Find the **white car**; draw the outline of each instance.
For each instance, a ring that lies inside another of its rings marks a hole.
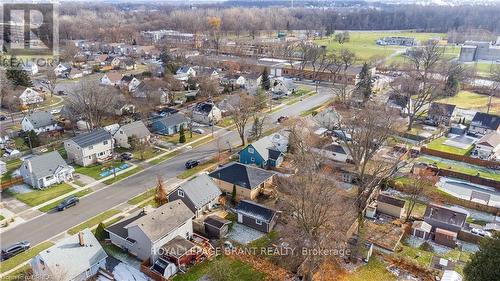
[[[197,128],[192,130],[194,131],[192,132],[200,134],[204,134],[206,132],[204,130],[200,128]]]
[[[61,111],[61,109],[52,109],[50,113],[54,115],[57,114],[59,114]]]
[[[480,236],[488,236],[489,232],[487,232],[482,229],[477,228],[473,228],[472,227],[471,232]]]

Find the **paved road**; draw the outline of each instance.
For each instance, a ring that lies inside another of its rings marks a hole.
[[[70,228],[122,203],[154,186],[156,179],[156,175],[160,175],[168,181],[173,178],[184,170],[184,163],[189,159],[196,159],[213,156],[218,152],[216,140],[183,153],[175,157],[157,165],[151,167],[122,181],[95,192],[88,196],[81,199],[80,204],[63,212],[45,214],[1,234],[2,247],[23,240],[29,241],[34,245],[44,241]],[[285,107],[269,116],[266,127],[270,128],[280,115],[294,116],[298,115],[303,111],[323,103],[332,98],[330,91],[325,88],[319,88],[319,93],[300,102]],[[222,148],[227,148],[227,140],[234,147],[241,143],[236,132],[223,130],[219,130],[217,136],[221,141],[219,142]]]

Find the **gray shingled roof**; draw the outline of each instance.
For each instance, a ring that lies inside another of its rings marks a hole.
[[[121,128],[128,137],[133,136],[135,136],[140,139],[150,135],[149,131],[142,121],[139,120],[122,126],[122,128]]]
[[[402,208],[404,207],[405,203],[405,201],[388,195],[383,194],[379,194],[377,198],[378,203],[379,202],[382,202],[395,206]]]
[[[67,167],[69,166],[57,151],[54,151],[40,155],[35,156],[31,158],[25,159],[24,163],[31,162],[32,172],[37,178],[39,178],[54,174],[58,167]]]
[[[264,222],[269,223],[275,215],[276,211],[263,205],[247,200],[241,200],[235,209],[237,213],[240,213],[246,216],[254,218]]]
[[[59,272],[64,272],[65,280],[72,280],[82,273],[83,273],[94,265],[107,257],[106,253],[89,229],[82,230],[83,236],[84,246],[80,246],[78,234],[68,237],[57,243],[53,246],[39,253],[39,257],[43,260],[46,266],[55,274]]]
[[[439,103],[435,102],[431,104],[428,112],[430,113],[428,114],[432,114],[450,117],[452,116],[456,106],[451,104]]]
[[[152,212],[128,224],[125,228],[129,228],[134,226],[138,226],[151,241],[154,242],[162,238],[170,233],[186,222],[195,215],[181,200],[175,200],[161,206]]]
[[[466,220],[467,214],[460,212],[447,208],[433,204],[429,204],[426,209],[424,216],[425,219],[429,218],[437,221],[445,223],[450,225],[463,226]]]
[[[493,130],[497,130],[500,125],[500,116],[485,113],[481,112],[476,112],[471,122],[471,126],[472,125]]]
[[[112,138],[110,133],[107,131],[103,129],[99,129],[94,131],[79,135],[70,139],[72,140],[81,147],[86,147],[102,142],[106,140],[110,140]]]
[[[182,184],[179,188],[183,190],[185,194],[191,201],[195,206],[198,209],[202,207],[214,199],[221,195],[221,191],[218,187],[207,174],[202,174]]]
[[[38,111],[27,115],[25,117],[34,127],[36,129],[56,124],[56,122],[51,113],[50,113],[46,111]]]
[[[210,177],[225,181],[248,189],[253,189],[257,187],[262,183],[274,175],[275,173],[251,166],[242,164],[241,163],[233,162],[228,165],[221,168],[209,174]]]
[[[157,120],[163,124],[167,127],[169,127],[183,123],[188,121],[186,117],[183,114],[179,113],[173,113],[175,114],[168,115]]]

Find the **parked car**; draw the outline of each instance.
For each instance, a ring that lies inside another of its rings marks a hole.
[[[123,160],[132,160],[133,156],[132,153],[128,152],[125,152],[121,154],[120,157]]]
[[[5,121],[7,118],[5,115],[0,115],[0,121]]]
[[[0,261],[4,261],[16,255],[25,251],[30,248],[30,243],[27,241],[21,241],[6,248],[1,250],[1,252]]]
[[[57,95],[63,96],[68,94],[67,93],[61,90],[57,92]]]
[[[194,168],[195,167],[199,165],[199,161],[197,160],[188,160],[185,164],[185,168],[188,169]]]
[[[204,134],[206,132],[204,130],[200,128],[197,128],[192,130],[194,131],[192,132],[200,134]]]
[[[79,199],[78,198],[74,196],[70,196],[70,197],[65,199],[57,206],[57,210],[60,211],[62,211],[70,207],[74,206],[79,203]]]
[[[288,120],[288,117],[286,116],[280,116],[277,121],[278,121],[278,123],[284,122],[284,121]]]
[[[487,233],[489,232],[487,232],[482,229],[477,228],[473,228],[472,227],[471,232],[480,236],[487,236]]]
[[[53,111],[52,109],[50,113],[54,115],[57,114],[59,114],[61,110],[62,109],[53,109]]]

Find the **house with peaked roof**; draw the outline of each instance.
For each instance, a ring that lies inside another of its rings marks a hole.
[[[166,135],[172,135],[180,131],[180,127],[183,126],[186,130],[188,119],[181,113],[175,113],[170,115],[164,116],[153,120],[152,124],[152,128],[154,132],[159,134]]]
[[[263,189],[272,186],[276,174],[273,172],[261,169],[254,166],[246,165],[236,162],[232,162],[209,174],[209,175],[219,187],[224,192],[232,194],[234,188],[236,191],[236,195],[237,199],[243,198],[252,200],[256,198]]]
[[[111,86],[119,86],[121,85],[121,81],[123,77],[123,76],[121,73],[117,72],[109,72],[104,74],[100,81],[101,84]]]
[[[145,143],[149,141],[151,134],[143,122],[141,120],[126,124],[120,127],[113,135],[114,140],[116,145],[121,147],[128,148],[130,147],[129,138],[134,137],[138,139],[140,143]]]
[[[73,176],[74,168],[67,164],[65,161],[57,151],[53,151],[44,154],[31,157],[24,160],[20,168],[20,174],[23,178],[24,182],[35,188],[42,189],[52,185],[72,180]]]
[[[377,198],[377,212],[391,216],[397,218],[402,218],[404,214],[405,210],[405,201],[386,194],[379,194]]]
[[[174,76],[175,79],[182,81],[186,81],[191,77],[196,77],[196,72],[192,67],[188,66],[181,66],[176,72],[176,73]]]
[[[159,255],[161,247],[179,236],[185,239],[191,238],[193,233],[193,228],[192,219],[195,215],[182,200],[176,200],[167,203],[159,207],[150,213],[146,213],[142,210],[135,213],[110,226],[106,229],[110,236],[111,243],[125,250],[130,254],[142,260],[150,259],[151,263],[155,261]]]
[[[284,153],[286,153],[288,149],[288,138],[283,134],[277,133],[271,134],[273,135],[266,136],[248,145],[243,149],[239,153],[239,162],[246,164],[253,164],[263,168],[279,167],[283,161]]]
[[[221,111],[214,103],[210,102],[198,102],[194,107],[192,113],[192,117],[193,121],[199,123],[209,125],[213,125],[218,123],[222,118],[222,113]]]
[[[478,141],[475,144],[474,150],[472,152],[472,156],[488,160],[493,159],[500,158],[500,132],[494,131],[485,135]]]
[[[43,98],[41,94],[29,87],[27,88],[25,88],[23,92],[20,94],[18,98],[19,98],[21,105],[26,106],[26,105],[37,104],[43,102]]]
[[[53,131],[57,129],[57,123],[50,112],[44,111],[37,111],[29,114],[24,117],[21,122],[21,126],[23,131],[27,132],[33,130],[37,134],[44,132],[48,132]]]
[[[64,147],[67,153],[68,161],[73,162],[81,166],[88,166],[100,162],[104,162],[112,158],[113,150],[113,139],[111,134],[104,129],[100,129],[85,133],[64,141]]]
[[[206,211],[211,210],[218,201],[219,197],[222,193],[218,186],[214,182],[207,174],[202,174],[188,181],[179,186],[168,195],[168,201],[181,200],[186,204],[195,215],[197,217],[201,216]]]
[[[352,157],[350,153],[348,148],[342,143],[333,142],[333,143],[327,145],[321,148],[322,149],[313,148],[313,151],[317,152],[322,156],[326,158],[334,161],[341,162],[345,163],[352,160]]]
[[[69,64],[59,63],[54,69],[54,74],[55,72],[56,76],[65,76],[71,70],[71,66]]]
[[[229,226],[231,223],[231,221],[227,220],[215,215],[211,215],[213,216],[208,216],[203,222],[204,226],[205,234],[208,238],[213,239],[220,239],[225,237],[229,231]]]
[[[31,260],[31,267],[33,271],[34,280],[63,280],[80,281],[89,280],[97,274],[100,269],[106,269],[106,260],[108,256],[98,241],[88,228],[79,233],[63,239],[51,247],[42,251]]]
[[[433,204],[429,204],[426,209],[424,216],[424,221],[432,226],[429,238],[434,240],[437,243],[445,245],[445,246],[454,247],[456,243],[458,234],[462,229],[465,226],[467,215],[466,213],[441,206]]]
[[[245,77],[239,74],[231,74],[233,75],[228,75],[224,76],[221,80],[221,84],[224,85],[232,86],[234,88],[242,88],[245,86],[246,82],[246,81]]]
[[[141,83],[141,81],[135,77],[130,76],[126,76],[123,78],[128,77],[130,77],[130,81],[127,82],[128,87],[128,91],[131,92],[135,92],[135,91]]]
[[[500,132],[500,116],[485,113],[481,112],[476,112],[470,124],[469,133],[471,133],[482,136],[494,131]]]
[[[248,200],[241,200],[235,209],[237,216],[237,222],[244,225],[263,232],[268,233],[272,230],[277,220],[277,211],[252,201]]]
[[[451,125],[451,121],[454,115],[455,105],[435,102],[433,102],[430,106],[428,112],[428,119],[434,122],[435,124],[440,125],[444,125],[449,126]]]

